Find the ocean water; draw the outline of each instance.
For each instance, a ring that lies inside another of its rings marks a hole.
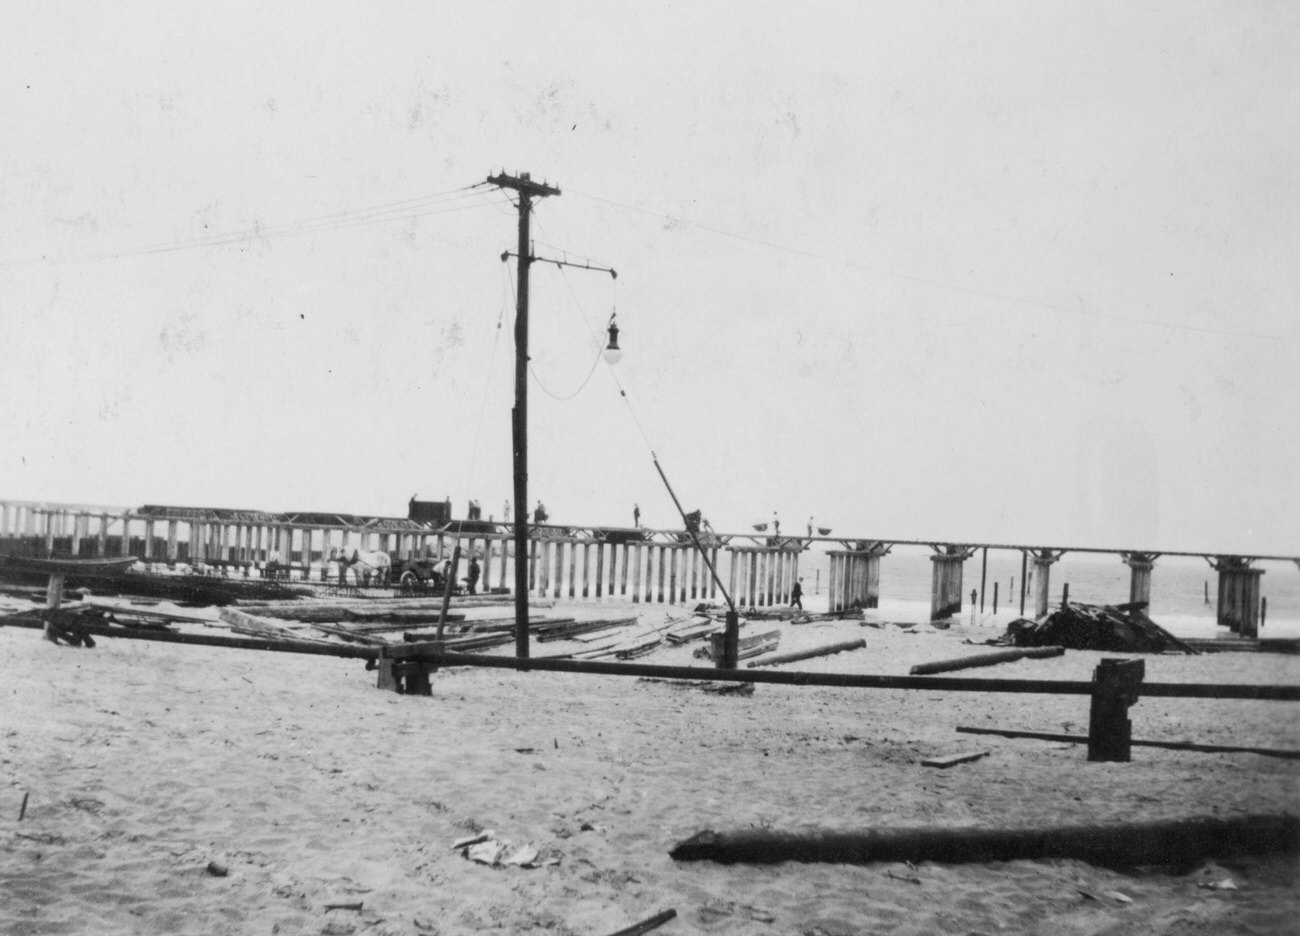
[[[1216,623],[1218,574],[1202,559],[1194,557],[1160,557],[1152,570],[1149,616],[1176,635],[1196,637],[1228,633]],[[1049,605],[1059,605],[1064,585],[1068,583],[1070,600],[1093,604],[1120,604],[1129,599],[1130,570],[1117,555],[1068,552],[1050,568]],[[926,620],[929,614],[932,568],[929,548],[900,546],[880,560],[880,607],[907,620]],[[1255,567],[1264,570],[1259,591],[1267,606],[1261,637],[1300,637],[1300,567],[1291,562],[1258,562]],[[984,593],[984,613],[981,619],[976,598],[976,623],[1003,623],[1020,615],[1021,559],[1019,552],[989,550]],[[830,560],[816,548],[800,557],[800,571],[809,607],[825,607]],[[981,555],[979,551],[965,563],[963,573],[963,618],[971,620],[970,593],[981,586]],[[1025,596],[1025,613],[1033,616],[1032,580]],[[998,587],[998,614],[993,616],[994,584]]]

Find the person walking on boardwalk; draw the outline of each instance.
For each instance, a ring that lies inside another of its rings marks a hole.
[[[467,575],[468,595],[477,595],[476,587],[480,577],[481,569],[477,557],[472,556],[469,563]]]
[[[802,588],[801,584],[802,580],[801,578],[793,584],[791,592],[791,606],[803,610],[802,601]]]

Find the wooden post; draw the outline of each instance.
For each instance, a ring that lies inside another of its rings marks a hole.
[[[679,548],[675,546],[670,547],[669,562],[669,579],[668,600],[670,604],[675,603],[677,595],[677,586],[680,556],[680,552]]]
[[[1131,761],[1131,723],[1128,717],[1128,709],[1137,702],[1144,675],[1144,660],[1103,659],[1094,672],[1089,727],[1088,761]]]
[[[996,580],[994,584],[992,603],[992,611],[995,617],[998,611],[999,595],[999,588],[1000,582]]]
[[[573,549],[572,541],[561,540],[556,542],[555,553],[555,584],[553,590],[553,598],[558,599],[563,596],[564,583],[566,578],[565,571],[566,567],[564,562],[565,548],[567,543],[571,565]]]
[[[725,615],[725,623],[723,649],[721,660],[717,662],[717,668],[726,669],[736,669],[738,665],[739,625],[739,614],[734,610],[728,610]]]
[[[664,591],[666,570],[665,563],[668,558],[666,551],[669,548],[661,544],[657,548],[658,553],[657,596],[657,602],[663,604],[665,599]]]
[[[1020,606],[1019,613],[1023,618],[1025,611],[1026,587],[1025,583],[1027,574],[1028,551],[1022,550],[1021,586],[1020,591]],[[1009,586],[1009,597],[1014,594],[1014,577]]]
[[[60,607],[62,600],[64,580],[64,572],[52,572],[47,583],[46,607],[50,610],[56,610]],[[51,620],[46,619],[43,629],[44,639],[57,643],[55,626]]]
[[[631,561],[632,565],[631,572],[631,585],[632,603],[638,603],[642,600],[640,591],[642,564],[642,544],[638,542],[631,544]]]
[[[627,597],[628,591],[628,559],[632,551],[628,542],[624,540],[623,547],[620,551],[623,552],[623,566],[619,570],[619,597],[623,598]]]
[[[603,596],[605,564],[605,545],[603,541],[598,541],[596,545],[596,571],[595,594],[597,600]]]
[[[981,575],[981,581],[979,591],[979,611],[983,615],[985,607],[985,594],[987,575],[987,569],[988,547],[984,546],[982,550]]]

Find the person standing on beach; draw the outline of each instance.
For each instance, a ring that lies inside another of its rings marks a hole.
[[[467,573],[468,595],[476,595],[476,587],[480,577],[481,569],[477,557],[471,557]]]
[[[801,584],[802,580],[801,578],[794,583],[791,592],[791,606],[803,610],[802,603],[802,588]]]

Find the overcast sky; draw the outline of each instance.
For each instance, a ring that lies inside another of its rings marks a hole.
[[[815,521],[845,535],[1300,554],[1300,107],[1300,6],[1292,2],[907,3],[717,3],[120,3],[7,3],[0,32],[0,108],[10,128],[0,149],[0,497],[130,506],[156,503],[405,515],[407,498],[477,500],[498,519],[510,494],[514,287],[517,213],[506,193],[482,183],[493,172],[527,172],[562,189],[534,209],[535,254],[616,268],[620,276],[541,264],[532,266],[531,502],[544,499],[556,523],[628,525],[634,501],[650,526],[679,524],[650,458],[654,451],[684,503],[730,531],[779,515],[788,530]],[[615,308],[626,356],[613,372],[596,359]]]

